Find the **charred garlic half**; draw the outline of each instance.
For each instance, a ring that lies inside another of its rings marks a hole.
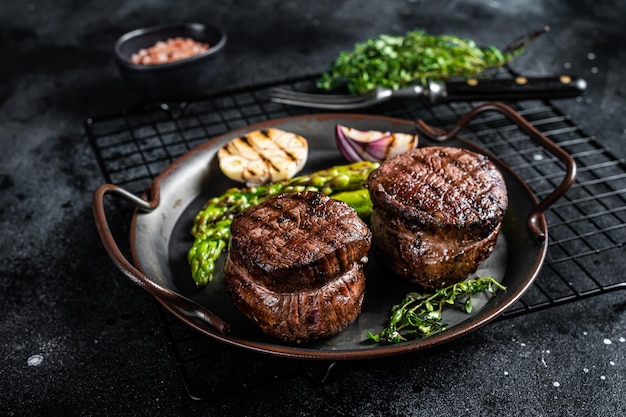
[[[256,186],[291,178],[303,168],[308,156],[308,144],[306,139],[299,135],[274,128],[268,128],[251,132],[232,140],[223,146],[218,152],[219,167],[229,179],[244,183],[248,186]]]

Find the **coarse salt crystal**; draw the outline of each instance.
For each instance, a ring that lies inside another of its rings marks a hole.
[[[42,355],[38,354],[35,354],[31,356],[27,359],[28,366],[38,366],[43,362],[44,358]]]

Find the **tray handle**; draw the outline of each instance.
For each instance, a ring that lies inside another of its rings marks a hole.
[[[421,120],[417,120],[417,125],[422,132],[431,138],[439,142],[444,142],[455,137],[476,115],[488,111],[496,111],[506,116],[531,137],[534,141],[547,150],[566,165],[566,174],[561,182],[549,195],[539,202],[529,215],[527,219],[527,227],[538,242],[543,243],[546,238],[546,232],[540,227],[540,220],[546,210],[567,192],[575,181],[577,173],[577,167],[573,158],[564,150],[544,135],[514,110],[505,104],[497,102],[488,102],[474,108],[458,121],[454,127],[447,131],[433,127]]]
[[[106,250],[118,268],[134,283],[147,291],[166,307],[173,306],[187,316],[196,317],[221,333],[226,333],[230,331],[230,325],[205,308],[193,301],[152,281],[143,273],[128,261],[119,248],[110,230],[104,207],[104,198],[106,194],[114,194],[130,202],[140,210],[147,212],[154,210],[159,205],[159,198],[158,191],[152,193],[152,199],[146,200],[138,197],[124,189],[113,184],[102,184],[94,192],[92,200],[93,214],[99,235]]]

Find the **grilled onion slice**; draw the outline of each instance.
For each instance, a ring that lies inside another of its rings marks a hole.
[[[366,160],[377,162],[381,162],[402,153],[403,153],[418,146],[418,135],[414,134],[383,132],[371,130],[366,131],[340,125],[336,126],[336,140],[338,148],[344,156],[351,162]]]

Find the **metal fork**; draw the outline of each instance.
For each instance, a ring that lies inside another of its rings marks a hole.
[[[335,110],[356,109],[366,107],[389,100],[393,97],[420,98],[431,104],[442,101],[465,100],[478,100],[482,101],[503,100],[547,99],[576,97],[582,94],[586,88],[586,81],[580,77],[564,74],[551,76],[503,78],[461,81],[438,82],[432,81],[422,85],[416,85],[394,90],[380,87],[368,93],[360,95],[346,95],[312,94],[277,88],[270,91],[271,99],[275,102],[292,105]]]
[[[418,85],[395,90],[380,87],[367,93],[358,95],[348,95],[316,94],[299,92],[280,88],[275,88],[270,91],[270,96],[271,100],[278,103],[315,108],[335,110],[340,110],[355,109],[367,107],[386,101],[394,97],[419,97],[430,96],[431,101],[435,102],[439,91],[444,91],[444,87],[443,83],[435,82],[431,82],[427,88]]]

